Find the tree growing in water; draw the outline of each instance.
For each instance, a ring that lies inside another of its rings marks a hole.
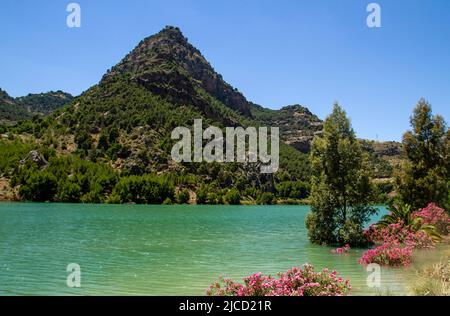
[[[403,148],[406,159],[400,169],[396,176],[396,189],[400,202],[411,205],[413,210],[425,207],[430,202],[434,202],[448,210],[450,206],[449,196],[450,152],[450,133],[443,118],[438,115],[432,115],[432,107],[422,98],[415,108],[412,116],[410,120],[412,130],[405,133],[403,137]]]
[[[323,135],[314,137],[310,157],[312,170],[311,187],[311,213],[307,215],[306,223],[309,238],[313,243],[324,244],[344,244],[359,245],[364,244],[363,231],[364,224],[369,220],[370,215],[375,214],[376,210],[369,205],[373,197],[373,190],[370,179],[370,169],[367,155],[362,150],[344,110],[339,105],[335,104],[331,115],[327,117],[324,123]]]

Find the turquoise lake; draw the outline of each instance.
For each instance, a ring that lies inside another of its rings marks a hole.
[[[237,279],[256,272],[271,274],[310,262],[318,269],[325,268],[336,269],[341,276],[349,279],[353,287],[352,295],[385,293],[405,294],[412,273],[411,269],[382,269],[382,289],[369,289],[365,282],[369,274],[357,261],[365,249],[352,249],[349,255],[334,255],[330,253],[331,248],[313,245],[308,241],[304,219],[310,208],[304,206],[160,206],[0,203],[0,295],[204,295],[207,287],[221,275]],[[66,266],[72,262],[81,266],[81,288],[69,288],[66,284]],[[380,206],[380,214],[374,217],[373,222],[387,211]]]

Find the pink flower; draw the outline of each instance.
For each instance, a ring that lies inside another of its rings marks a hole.
[[[347,243],[344,247],[338,248],[331,250],[331,253],[336,254],[341,254],[348,253],[350,250],[350,245],[348,244]]]
[[[244,278],[244,284],[237,283],[227,279],[219,279],[219,281],[211,285],[207,291],[207,295],[224,296],[341,296],[347,294],[351,287],[348,280],[336,277],[336,270],[330,273],[327,268],[319,272],[314,272],[314,267],[306,263],[303,268],[295,267],[284,273],[279,273],[277,278],[260,274],[254,274],[248,277]]]
[[[435,203],[429,203],[426,207],[420,210],[413,213],[413,218],[421,218],[424,224],[430,224],[435,226],[440,234],[447,235],[450,230],[450,217],[443,208],[439,208]]]

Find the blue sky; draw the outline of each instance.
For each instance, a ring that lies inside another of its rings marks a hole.
[[[409,115],[420,97],[424,97],[432,104],[434,112],[443,115],[448,122],[450,115],[450,0],[322,0],[318,1],[284,0],[275,1],[263,0],[77,0],[2,0],[0,4],[0,86],[13,96],[59,89],[78,94],[97,83],[106,70],[118,62],[145,37],[157,32],[166,25],[178,25],[192,44],[198,48],[225,80],[240,90],[250,101],[275,109],[291,104],[300,103],[323,119],[330,111],[334,102],[339,101],[349,114],[358,137],[383,140],[400,140],[402,134],[409,126]],[[66,26],[66,6],[71,2],[79,2],[82,12],[82,28],[72,30]],[[371,2],[378,2],[382,9],[382,28],[368,28],[366,24],[366,6]]]

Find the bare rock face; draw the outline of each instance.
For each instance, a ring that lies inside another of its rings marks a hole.
[[[322,133],[323,123],[318,117],[309,111],[306,107],[297,104],[284,107],[279,110],[268,110],[256,105],[253,106],[254,115],[259,119],[270,126],[279,127],[282,141],[291,146],[304,153],[308,153],[311,147],[311,143],[315,135],[319,135]]]
[[[305,107],[298,105],[286,106],[280,110],[280,117],[279,124],[281,131],[281,137],[285,143],[292,146],[298,150],[305,153],[309,152],[311,147],[311,143],[315,135],[322,133],[323,126],[322,121]]]
[[[105,80],[119,74],[127,74],[153,92],[158,93],[166,97],[170,97],[173,102],[177,101],[181,104],[192,101],[196,106],[199,101],[195,99],[197,93],[195,88],[201,88],[228,107],[248,117],[251,116],[249,103],[243,95],[230,85],[224,81],[221,75],[217,73],[203,56],[200,51],[191,45],[178,28],[174,27],[167,27],[157,34],[149,37],[140,42],[138,46],[104,76]]]
[[[29,161],[36,163],[39,166],[44,166],[48,164],[48,163],[46,160],[38,151],[34,150],[29,152],[26,158],[20,161],[21,164],[25,164],[28,160]]]

